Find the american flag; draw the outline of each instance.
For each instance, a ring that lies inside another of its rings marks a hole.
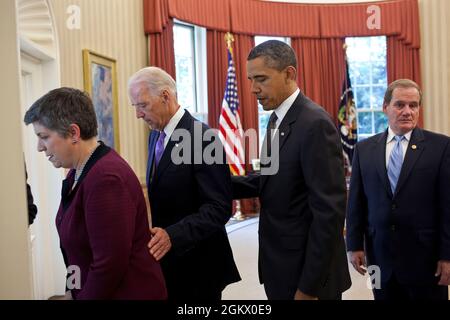
[[[243,146],[243,131],[239,114],[239,102],[237,90],[236,72],[230,47],[228,47],[228,66],[227,79],[224,100],[223,98],[221,114],[219,121],[219,136],[224,146],[227,157],[227,162],[230,166],[231,171],[233,175],[245,175],[245,170],[243,165],[245,162],[245,156]]]

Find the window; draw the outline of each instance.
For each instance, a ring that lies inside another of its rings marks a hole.
[[[201,61],[206,61],[206,29],[176,21],[173,28],[174,38],[175,63],[176,67],[177,91],[178,101],[181,106],[186,109],[196,118],[207,123],[207,92],[206,81],[207,77],[206,72],[206,63],[197,63]]]
[[[359,141],[383,131],[387,128],[387,119],[382,111],[384,94],[387,87],[386,46],[386,37],[381,36],[377,37],[356,37],[346,38],[348,63],[351,82],[354,94],[355,102],[357,109],[358,139]]]
[[[259,145],[260,149],[258,150],[261,150],[262,145],[270,116],[273,111],[265,111],[262,106],[258,103],[259,128]],[[255,46],[256,46],[266,41],[271,40],[279,40],[284,42],[290,45],[290,38],[286,37],[282,37],[260,36],[255,36]]]

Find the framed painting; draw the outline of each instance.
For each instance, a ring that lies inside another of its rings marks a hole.
[[[86,49],[83,52],[84,90],[89,93],[92,99],[97,118],[98,128],[98,139],[102,141],[107,145],[119,152],[120,148],[119,138],[118,115],[118,96],[116,62],[115,60]]]

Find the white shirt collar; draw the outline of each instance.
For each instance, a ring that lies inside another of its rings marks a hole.
[[[280,124],[292,105],[296,99],[300,92],[299,88],[297,88],[294,93],[281,103],[279,107],[278,107],[273,111],[276,113],[277,117],[277,127]]]
[[[185,109],[180,106],[176,113],[174,114],[168,123],[164,128],[163,130],[165,133],[166,134],[165,143],[166,144],[173,132],[177,126],[179,122],[185,113]]]
[[[388,130],[387,143],[390,143],[394,138],[396,135],[393,131],[389,125]],[[411,137],[412,131],[412,130],[403,135],[405,138],[407,142],[409,142]]]

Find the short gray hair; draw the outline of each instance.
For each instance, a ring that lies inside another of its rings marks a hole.
[[[39,99],[29,108],[24,117],[24,121],[26,125],[36,122],[51,130],[56,131],[61,137],[68,137],[71,123],[79,125],[81,139],[86,140],[97,136],[97,120],[93,104],[88,94],[77,89],[71,88],[63,87],[50,91]]]
[[[277,40],[269,40],[260,44],[252,49],[249,54],[247,60],[251,60],[255,59],[259,57],[263,57],[267,66],[274,69],[280,71],[284,70],[287,66],[292,66],[297,70],[297,61],[295,53],[293,49],[289,45],[284,42]]]
[[[128,82],[128,92],[129,94],[132,87],[137,84],[145,84],[150,91],[154,94],[160,94],[164,90],[168,90],[176,97],[177,93],[176,84],[175,80],[165,71],[162,69],[157,67],[151,66],[152,67],[147,67],[140,70],[133,75],[131,77]]]

